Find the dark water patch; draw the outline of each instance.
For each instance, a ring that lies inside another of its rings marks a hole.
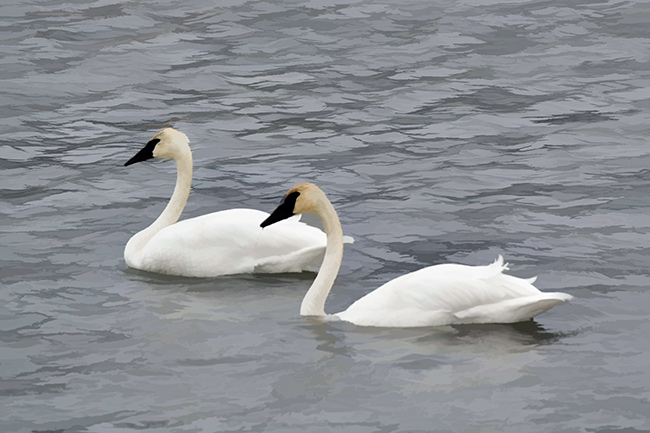
[[[134,415],[134,411],[121,411],[111,412],[99,415],[91,416],[85,416],[73,417],[65,420],[45,422],[34,422],[29,424],[30,428],[35,427],[30,431],[33,433],[56,433],[60,432],[71,433],[80,433],[92,426],[101,424],[107,422],[118,422],[122,419]]]
[[[458,338],[481,338],[482,335],[487,335],[493,333],[506,333],[512,338],[524,344],[553,344],[558,342],[565,338],[577,335],[579,331],[550,331],[533,319],[524,322],[509,324],[489,324],[485,326],[469,325],[457,325],[453,326],[458,332]]]
[[[32,201],[37,201],[46,197],[55,196],[53,195],[72,192],[74,190],[55,188],[49,189],[42,186],[36,186],[38,187],[33,187],[16,190],[14,189],[2,189],[2,197],[15,205],[24,205]]]
[[[587,123],[607,121],[614,120],[614,117],[603,113],[592,111],[586,111],[584,112],[570,113],[553,115],[546,118],[534,119],[533,122],[538,123],[543,123],[555,125],[561,125],[574,122]]]
[[[4,379],[0,384],[0,395],[8,397],[14,397],[30,395],[37,395],[63,393],[69,388],[65,383],[53,383],[51,384],[43,383],[39,380],[10,380]]]
[[[522,112],[540,102],[547,101],[555,99],[558,95],[524,95],[514,93],[506,88],[496,87],[485,87],[474,92],[456,97],[444,99],[429,107],[424,107],[411,113],[414,114],[425,114],[441,110],[448,110],[452,107],[472,107],[479,111],[502,113]]]
[[[20,338],[21,331],[28,330],[37,330],[47,323],[55,319],[44,314],[36,313],[27,313],[16,316],[0,316],[0,339],[5,342],[14,341]]]
[[[409,355],[404,357],[394,364],[398,367],[409,370],[431,370],[447,364],[446,360],[433,359],[427,355],[426,357],[414,355]]]
[[[240,364],[245,363],[254,362],[259,359],[255,357],[249,357],[241,356],[239,357],[228,357],[213,359],[187,359],[179,362],[178,364],[193,367],[204,367],[225,364],[231,365],[232,364]]]

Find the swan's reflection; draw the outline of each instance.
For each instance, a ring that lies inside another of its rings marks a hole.
[[[418,356],[425,356],[431,359],[439,359],[441,363],[443,358],[470,355],[490,356],[529,351],[543,345],[552,344],[571,334],[564,332],[554,332],[533,320],[511,324],[458,325],[428,328],[393,328],[359,327],[345,322],[311,317],[307,317],[303,319],[302,328],[306,330],[315,338],[316,344],[315,349],[322,352],[384,362],[397,361],[404,358],[411,360]]]

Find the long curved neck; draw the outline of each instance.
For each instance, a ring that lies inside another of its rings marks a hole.
[[[302,302],[300,312],[301,316],[325,316],[324,308],[327,297],[335,281],[342,261],[343,253],[343,234],[341,225],[335,209],[325,196],[318,214],[323,224],[327,238],[326,252],[317,276],[305,296]]]
[[[191,185],[193,166],[191,152],[189,150],[174,159],[177,167],[177,179],[174,191],[166,207],[160,215],[150,226],[133,236],[127,244],[125,251],[125,257],[130,257],[132,253],[136,253],[142,250],[149,241],[161,230],[166,227],[175,223],[180,217],[188,199],[190,191]]]
[[[192,178],[193,164],[191,152],[188,151],[175,158],[177,170],[177,179],[173,194],[169,202],[163,211],[150,227],[158,227],[157,231],[178,221],[187,202],[190,192]]]

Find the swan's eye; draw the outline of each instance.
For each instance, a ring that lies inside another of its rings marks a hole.
[[[295,191],[285,196],[282,205],[289,209],[293,212],[295,205],[297,199],[301,192]]]

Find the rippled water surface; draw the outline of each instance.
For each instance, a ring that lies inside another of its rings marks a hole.
[[[1,207],[0,374],[0,432],[356,432],[650,432],[650,321],[650,144],[650,5],[642,0],[569,0],[561,2],[513,0],[295,1],[114,1],[7,0],[0,7],[0,126]],[[184,217],[240,206],[272,211],[287,188],[300,180],[320,184],[338,209],[346,233],[354,236],[326,309],[335,313],[390,278],[426,265],[449,262],[484,265],[503,253],[515,276],[538,276],[539,289],[571,293],[575,299],[523,324],[413,329],[375,329],[299,318],[299,303],[315,274],[194,279],[162,276],[127,269],[121,256],[127,239],[155,219],[172,193],[175,167],[170,161],[122,165],[164,125],[175,125],[192,139],[195,160],[194,187]]]

